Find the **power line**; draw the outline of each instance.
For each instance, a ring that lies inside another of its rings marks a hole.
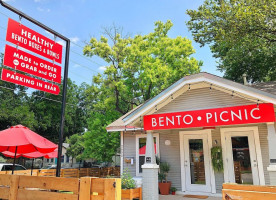
[[[84,65],[80,64],[75,61],[71,59],[70,60],[71,62],[76,64],[82,67],[94,72],[99,73],[99,72],[88,67]]]
[[[72,50],[71,51],[72,53],[76,53],[75,54],[80,56],[93,63],[94,64],[98,65],[99,66],[105,66],[103,65],[102,65],[94,61],[93,61],[85,56],[76,52]]]
[[[61,101],[45,97],[39,95],[35,95],[35,94],[23,91],[20,91],[20,92],[30,95],[44,99],[55,102],[59,103],[63,103]],[[3,88],[8,90],[15,91],[16,89],[11,88],[3,86],[0,86],[0,88]],[[76,105],[68,103],[66,103],[66,105],[75,106],[79,108],[85,108],[77,105]]]

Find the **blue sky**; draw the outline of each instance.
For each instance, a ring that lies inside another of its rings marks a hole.
[[[192,36],[186,26],[185,22],[189,20],[189,16],[185,13],[186,9],[196,9],[204,0],[115,0],[23,0],[4,0],[6,2],[48,26],[67,37],[74,43],[71,46],[69,72],[69,77],[78,84],[82,82],[91,83],[92,76],[99,72],[103,72],[105,64],[100,58],[87,58],[82,56],[82,48],[85,44],[85,41],[89,41],[91,37],[100,38],[103,31],[102,27],[107,27],[113,24],[123,27],[125,33],[129,33],[133,36],[136,34],[147,34],[153,31],[154,27],[154,22],[160,20],[164,22],[169,19],[175,24],[169,33],[169,37],[183,36],[192,40]],[[216,70],[216,60],[213,58],[208,46],[201,49],[197,43],[193,41],[193,45],[196,51],[193,56],[197,59],[203,61],[203,66],[201,70],[221,76],[223,74]],[[6,31],[8,16],[18,21],[19,17],[1,6],[0,5],[0,52],[3,52],[5,41]],[[23,19],[22,23],[44,35],[53,39],[52,35]],[[60,39],[56,39],[61,43]]]

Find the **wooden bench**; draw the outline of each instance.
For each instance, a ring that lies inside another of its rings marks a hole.
[[[276,186],[262,186],[250,185],[232,184],[226,183],[224,184],[223,185],[222,194],[223,200],[276,200]]]

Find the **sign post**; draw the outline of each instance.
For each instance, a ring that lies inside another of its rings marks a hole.
[[[0,0],[1,5],[6,8],[31,22],[40,27],[46,30],[56,36],[64,40],[66,42],[65,65],[63,81],[62,104],[61,115],[60,129],[59,138],[58,151],[58,155],[56,175],[58,177],[60,176],[61,160],[62,147],[63,139],[63,135],[65,119],[65,112],[66,100],[67,86],[68,72],[69,62],[70,40],[66,37],[53,30],[52,29],[36,20],[8,4],[2,0]],[[58,54],[60,51],[60,47],[56,44],[57,49],[54,48],[54,44],[50,44],[48,40],[44,38],[44,36],[39,37],[36,33],[35,38],[31,31],[27,31],[29,30],[27,29],[16,35],[18,36],[12,35],[15,37],[7,38],[9,42],[10,38],[11,40],[10,42],[23,47],[50,59],[55,59],[53,60],[61,64],[61,53],[59,56]],[[12,41],[16,38],[18,39],[20,35],[18,34],[23,34],[26,38],[32,40],[31,45],[27,46],[23,46],[24,42],[23,43],[18,41]],[[9,23],[13,23],[12,21]],[[44,51],[45,48],[45,53]]]

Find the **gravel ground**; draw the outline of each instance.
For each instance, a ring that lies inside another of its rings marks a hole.
[[[200,200],[196,198],[192,198],[182,197],[185,195],[160,195],[160,196],[159,200]],[[209,197],[205,200],[220,200],[223,198],[219,197]]]

